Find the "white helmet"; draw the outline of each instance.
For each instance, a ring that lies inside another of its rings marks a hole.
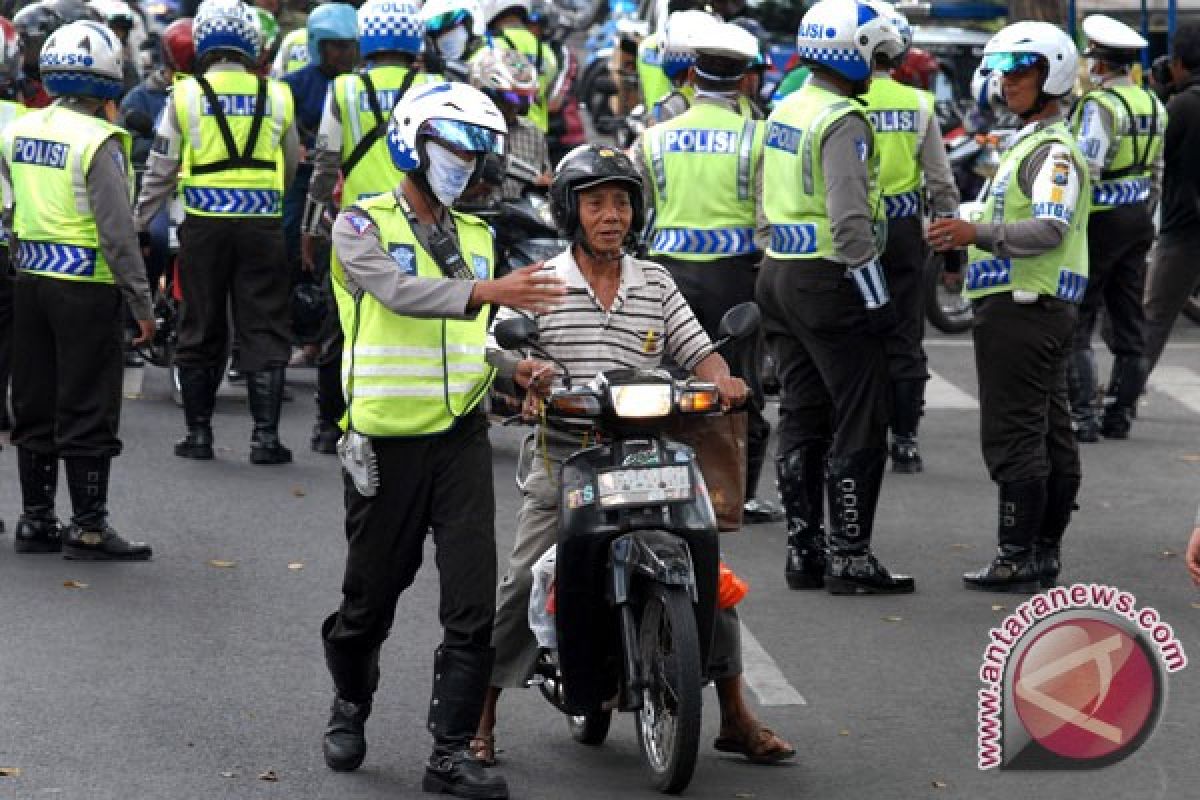
[[[261,41],[261,32],[257,15],[251,7],[240,0],[203,0],[196,12],[193,25],[196,59],[200,61],[210,54],[219,51],[239,54],[252,63],[257,62]]]
[[[886,0],[867,0],[868,5],[875,9],[877,13],[890,23],[900,36],[903,48],[900,54],[894,57],[895,62],[900,61],[907,50],[911,47],[913,35],[911,26],[906,16],[897,10],[894,5]]]
[[[1074,43],[1067,33],[1050,23],[1035,21],[1021,21],[1005,27],[991,38],[984,48],[984,69],[1006,73],[1029,67],[1044,60],[1047,69],[1042,88],[1044,95],[1059,98],[1071,93],[1075,85],[1078,67],[1078,52]]]
[[[532,12],[533,0],[483,0],[484,9],[487,25],[490,26],[497,18],[506,13],[516,11],[528,22]]]
[[[424,144],[427,139],[435,139],[459,150],[484,155],[503,155],[507,125],[503,116],[494,103],[479,90],[467,84],[445,82],[419,85],[409,90],[394,107],[387,130],[387,144],[393,163],[402,172],[422,171],[427,164]],[[477,171],[482,170],[484,159],[479,157],[476,166]]]
[[[469,32],[475,36],[481,36],[485,33],[487,20],[483,17],[485,13],[478,0],[428,0],[421,8],[421,16],[425,23],[427,32],[431,35],[436,36],[448,30],[455,25],[469,21]]]
[[[1093,14],[1083,19],[1082,30],[1089,43],[1084,55],[1123,65],[1131,64],[1136,61],[1142,49],[1148,47],[1148,41],[1134,29],[1114,18],[1100,14]]]
[[[972,99],[981,110],[998,110],[1005,107],[1005,103],[1002,90],[1001,72],[989,70],[980,65],[974,72],[971,85],[972,93]]]
[[[662,34],[662,43],[661,68],[669,78],[674,78],[694,65],[696,56],[694,46],[697,40],[703,38],[705,30],[714,31],[721,26],[720,20],[707,12],[696,10],[686,10],[670,13]]]
[[[870,77],[876,54],[882,54],[891,59],[898,59],[905,49],[901,35],[890,21],[869,3],[852,0],[820,0],[804,15],[797,34],[798,56],[808,64],[827,69],[851,81],[863,81]]]
[[[118,100],[123,93],[123,67],[120,42],[113,32],[99,22],[86,20],[73,22],[54,31],[46,40],[40,52],[39,65],[42,83],[49,94],[55,96],[76,96]]]

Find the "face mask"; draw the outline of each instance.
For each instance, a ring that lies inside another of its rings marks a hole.
[[[429,163],[425,176],[431,189],[442,205],[449,207],[460,197],[467,187],[474,172],[476,161],[475,156],[465,161],[440,144],[431,141],[426,143],[426,153]]]
[[[1090,57],[1085,58],[1086,74],[1086,81],[1092,87],[1097,87],[1103,83],[1104,77],[1095,73],[1095,68],[1098,63],[1097,59]]]
[[[442,56],[450,60],[461,60],[465,52],[470,34],[464,26],[459,25],[444,34],[436,40],[438,49]]]

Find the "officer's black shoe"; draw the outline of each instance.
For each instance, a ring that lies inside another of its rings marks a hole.
[[[468,747],[451,753],[442,754],[435,751],[428,762],[421,787],[425,792],[448,794],[458,797],[486,800],[506,800],[509,796],[507,784],[504,778],[495,771],[486,769],[481,761],[475,758]]]
[[[63,553],[65,558],[71,560],[102,561],[146,561],[152,557],[152,548],[145,543],[126,540],[111,527],[107,525],[101,530],[86,530],[75,524],[70,524],[64,536]]]
[[[1123,440],[1129,438],[1132,426],[1131,415],[1128,409],[1109,406],[1105,411],[1100,427],[1100,433],[1107,439],[1116,439]]]
[[[342,433],[341,429],[336,425],[320,419],[314,426],[311,442],[311,447],[314,452],[325,454],[337,454],[337,444],[341,437]]]
[[[1041,525],[1035,540],[1035,558],[1042,588],[1051,588],[1056,585],[1061,569],[1061,544],[1073,511],[1078,509],[1076,500],[1082,479],[1077,475],[1070,476],[1053,470],[1046,481],[1046,503]]]
[[[324,734],[323,745],[323,753],[327,766],[334,771],[343,772],[353,771],[361,765],[366,755],[365,723],[371,711],[371,702],[354,703],[335,696],[331,709],[331,715]]]
[[[777,484],[787,518],[788,535],[785,566],[785,580],[792,590],[823,588],[826,560],[826,533],[824,523],[824,481],[825,459],[829,444],[826,440],[811,440],[776,458]]]
[[[1060,546],[1038,545],[1035,554],[1035,564],[1041,588],[1048,589],[1056,586],[1061,569],[1061,550]]]
[[[1093,415],[1089,415],[1077,418],[1073,422],[1074,435],[1077,442],[1082,443],[1097,443],[1100,439],[1101,427]]]
[[[285,378],[285,367],[275,367],[264,370],[247,373],[246,379],[249,405],[254,424],[251,442],[250,462],[257,465],[274,465],[292,463],[292,452],[282,444],[278,432]]]
[[[891,443],[890,454],[893,472],[904,474],[915,474],[923,471],[923,462],[919,450],[916,435],[896,435]]]
[[[174,445],[174,454],[179,457],[197,460],[210,460],[214,459],[213,436],[211,426],[204,426],[189,427],[186,435]]]
[[[1025,593],[1036,592],[1040,584],[1039,569],[1034,556],[1036,538],[1041,532],[1047,509],[1047,478],[1036,478],[1024,480],[1000,483],[998,491],[998,512],[997,555],[987,567],[962,575],[965,587],[973,590]]]
[[[811,543],[807,546],[799,544],[798,539],[794,534],[789,534],[785,567],[785,579],[789,588],[794,590],[817,589],[823,588],[826,563],[826,555],[823,549]]]
[[[18,519],[14,535],[14,552],[21,554],[58,553],[62,551],[62,526],[60,521],[52,515],[48,518],[33,516],[22,514]]]
[[[210,460],[214,458],[211,420],[217,387],[220,379],[220,373],[211,367],[180,366],[178,371],[187,433],[174,447],[174,454],[179,457],[200,460]]]
[[[965,588],[973,590],[1032,594],[1037,591],[1041,583],[1038,564],[1031,550],[1001,547],[992,562],[980,570],[964,573],[963,580]]]
[[[754,497],[745,502],[743,509],[743,524],[763,524],[780,521],[785,516],[782,508],[777,504]]]
[[[829,593],[837,595],[848,594],[899,594],[912,593],[915,589],[915,580],[909,575],[892,575],[871,552],[859,555],[849,555],[829,554],[824,580],[825,587]]]

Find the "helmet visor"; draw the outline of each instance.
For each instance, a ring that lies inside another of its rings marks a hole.
[[[498,104],[503,104],[510,108],[518,115],[523,115],[527,113],[532,105],[533,101],[533,97],[530,93],[513,90],[503,90],[495,92],[495,99]]]
[[[994,53],[986,56],[984,60],[984,67],[989,70],[993,70],[1005,75],[1019,72],[1030,69],[1038,65],[1042,58],[1039,54],[1024,52],[1022,53]]]
[[[432,119],[423,123],[418,131],[418,135],[426,135],[442,142],[459,151],[481,154],[490,153],[503,156],[504,148],[504,136],[490,129],[456,120]]]

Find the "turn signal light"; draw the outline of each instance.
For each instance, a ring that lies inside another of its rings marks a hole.
[[[705,388],[703,389],[688,389],[682,392],[679,401],[680,411],[684,413],[706,413],[718,410],[720,406],[719,394],[716,388]]]
[[[592,417],[600,414],[601,408],[599,399],[592,394],[579,394],[568,392],[551,395],[546,401],[556,413],[566,416]]]

